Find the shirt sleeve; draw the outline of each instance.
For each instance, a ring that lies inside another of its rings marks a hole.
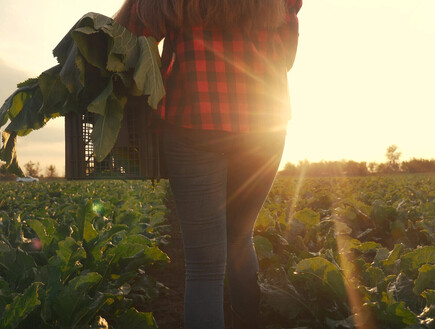
[[[299,24],[297,15],[302,5],[302,0],[286,0],[287,11],[286,12],[285,23],[281,26],[279,31],[281,39],[285,46],[286,50],[286,66],[288,72],[291,69],[294,63],[296,55],[298,45],[299,31]]]

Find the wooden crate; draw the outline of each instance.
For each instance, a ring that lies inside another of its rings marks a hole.
[[[155,132],[151,118],[152,110],[146,104],[145,98],[130,98],[124,111],[124,116],[116,143],[110,154],[102,162],[96,162],[93,152],[93,146],[91,138],[92,129],[95,122],[93,113],[85,111],[83,115],[73,112],[68,113],[65,118],[65,175],[68,180],[91,179],[156,179],[167,178],[167,171],[162,150],[161,136]]]

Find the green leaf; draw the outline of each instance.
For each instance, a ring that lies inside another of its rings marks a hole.
[[[108,56],[108,45],[110,37],[106,34],[100,31],[95,30],[93,27],[87,26],[77,27],[70,33],[80,53],[88,63],[100,69],[105,69],[106,67]]]
[[[11,120],[16,117],[23,107],[26,102],[31,98],[33,93],[36,88],[39,88],[38,84],[37,79],[29,79],[9,97],[8,98],[0,109],[0,127],[6,123],[8,119]]]
[[[119,317],[116,322],[116,328],[119,329],[158,329],[157,325],[151,313],[142,313],[133,308],[131,308]]]
[[[33,89],[38,85],[38,78],[30,78],[22,82],[17,84],[17,88],[20,90],[25,90],[26,88]]]
[[[63,105],[68,97],[68,91],[61,81],[60,74],[62,68],[61,65],[58,65],[42,73],[39,78],[38,81],[43,97],[43,102],[42,106],[38,111],[43,114],[46,118],[53,117],[66,114],[63,111]]]
[[[74,40],[80,51],[83,55],[87,62],[99,68],[114,72],[118,72],[125,71],[133,66],[136,60],[137,55],[137,51],[136,47],[137,39],[132,33],[112,19],[103,15],[95,13],[88,13],[80,19],[71,31],[71,36]]]
[[[58,63],[64,66],[68,59],[68,58],[71,54],[73,44],[71,35],[71,31],[73,30],[75,25],[74,25],[56,46],[53,50],[53,56],[57,58]]]
[[[2,315],[1,324],[1,328],[8,329],[12,329],[17,327],[21,321],[22,321],[42,302],[40,302],[38,293],[40,288],[43,284],[39,282],[35,282],[30,285],[23,293],[16,296],[11,304],[7,305],[5,310]]]
[[[320,221],[320,215],[312,210],[308,208],[299,211],[295,213],[294,218],[298,220],[300,222],[304,224],[308,227],[312,227],[319,223]]]
[[[106,112],[106,107],[108,99],[112,96],[113,88],[113,82],[111,78],[108,83],[106,88],[88,105],[87,110],[90,112],[98,114],[101,116],[105,116]]]
[[[85,85],[85,65],[84,60],[82,56],[78,51],[77,46],[71,42],[70,47],[65,55],[65,61],[59,74],[60,78],[62,82],[70,93],[76,97],[78,97],[80,93],[83,89]]]
[[[16,149],[17,133],[15,132],[8,132],[4,131],[2,134],[2,141],[3,145],[0,151],[0,159],[6,163],[4,166],[7,171],[21,177],[25,176],[18,164]]]
[[[28,134],[33,130],[38,129],[44,126],[45,122],[44,115],[38,112],[42,105],[43,101],[41,90],[39,88],[35,88],[30,96],[23,102],[21,110],[16,115],[11,121],[11,122],[6,128],[7,131],[16,131],[19,136],[24,136]]]
[[[300,294],[289,278],[289,277],[283,267],[276,267],[267,272],[267,275],[260,280],[259,284],[262,297],[262,308],[270,308],[292,323],[295,318],[300,315],[307,314],[316,322],[319,322],[317,307],[312,305],[311,301],[302,294]]]
[[[44,248],[48,247],[52,241],[56,232],[56,229],[58,226],[57,222],[53,219],[49,218],[44,218],[40,220],[28,220],[27,223],[35,232],[36,233]]]
[[[93,272],[83,273],[69,281],[67,285],[60,291],[53,306],[53,310],[57,314],[57,318],[62,326],[70,328],[73,328],[81,322],[84,317],[88,318],[89,314],[94,315],[96,310],[98,310],[106,301],[105,296],[99,295],[93,298],[89,294],[90,289],[98,283],[103,278],[100,274]]]
[[[160,59],[158,55],[158,48],[156,40],[152,37],[139,37],[138,41],[140,56],[136,65],[133,77],[138,89],[141,90],[143,95],[149,95],[148,103],[152,108],[156,109],[160,100],[165,96],[165,91],[159,67],[161,66]]]
[[[132,271],[136,271],[138,266],[144,265],[147,266],[159,262],[168,262],[168,256],[157,247],[152,245],[150,239],[140,234],[132,234],[125,237],[119,244],[112,248],[107,250],[105,254],[105,259],[110,259],[110,263],[119,268],[121,262],[125,265],[122,265],[125,271],[129,267]]]
[[[56,251],[57,256],[50,259],[49,264],[55,266],[59,266],[62,272],[63,279],[65,279],[72,273],[78,270],[82,265],[79,261],[86,258],[86,253],[83,247],[72,238],[70,237],[66,237],[65,240],[59,242],[58,247]]]
[[[419,273],[417,278],[415,281],[415,285],[413,289],[413,291],[416,295],[420,295],[424,290],[429,289],[435,289],[435,265],[433,265],[425,264],[418,269]]]
[[[54,317],[53,310],[53,305],[57,303],[57,298],[59,293],[63,287],[61,279],[61,271],[59,267],[50,265],[45,265],[40,267],[37,279],[45,284],[45,293],[42,299],[41,312],[41,316],[42,320],[46,323],[50,323],[50,321],[57,321]]]
[[[91,201],[87,201],[86,203],[80,206],[77,215],[76,223],[79,230],[78,235],[79,240],[89,242],[94,239],[98,236],[98,232],[94,227],[92,223],[93,219],[95,218],[95,214],[93,210],[93,206]]]
[[[341,221],[335,220],[334,223],[334,229],[336,236],[337,234],[342,235],[349,235],[352,233],[352,229],[345,223]]]
[[[260,261],[264,259],[270,259],[274,256],[272,243],[266,238],[262,236],[256,235],[253,240],[254,240],[255,249],[259,260]]]
[[[126,99],[117,97],[112,93],[107,99],[105,115],[103,116],[98,116],[93,130],[91,136],[93,142],[96,161],[100,162],[110,153],[117,139],[123,116],[123,112],[126,101]]]
[[[388,324],[391,328],[403,328],[407,325],[411,325],[419,323],[417,316],[407,307],[403,301],[397,302],[393,295],[395,294],[392,290],[388,292],[382,292],[382,298],[380,302],[376,303],[375,302],[368,304],[376,314],[376,318],[381,321]]]
[[[376,287],[377,284],[383,281],[385,277],[385,273],[380,269],[376,267],[371,266],[366,269],[364,277],[366,280],[368,286],[371,287]]]
[[[426,306],[422,312],[419,316],[420,319],[430,319],[433,323],[435,316],[435,290],[427,290],[422,293],[422,295],[426,300]]]
[[[146,247],[144,251],[144,254],[146,257],[143,264],[147,266],[154,264],[157,262],[168,262],[169,258],[166,253],[165,253],[156,246],[151,246],[153,247]]]
[[[113,248],[112,248],[107,251],[106,255],[112,258],[112,263],[117,263],[122,258],[128,258],[133,257],[138,254],[144,252],[147,247],[147,245],[143,243],[124,241],[128,239],[124,239],[122,242]]]
[[[36,268],[37,266],[32,256],[29,255],[25,252],[18,248],[14,248],[7,251],[2,251],[0,254],[0,266],[5,272],[4,277],[8,282],[13,290],[17,291],[21,291],[25,289],[30,283],[34,281]]]
[[[386,227],[389,223],[391,219],[393,219],[397,216],[397,212],[395,208],[386,205],[384,201],[380,200],[375,200],[372,205],[372,209],[370,215],[374,220],[376,224],[382,227]]]
[[[376,248],[376,253],[373,263],[378,266],[384,261],[387,260],[390,255],[390,253],[389,249],[385,248],[378,248],[377,250]]]
[[[405,306],[404,302],[401,302],[397,303],[388,304],[386,312],[388,317],[387,318],[391,319],[393,323],[395,322],[399,324],[403,323],[407,325],[417,324],[419,322],[417,317],[409,308],[405,307]]]
[[[299,294],[296,289],[292,286],[290,282],[286,282],[285,287],[287,289],[282,289],[281,285],[265,283],[260,284],[262,300],[267,306],[284,317],[289,321],[291,321],[297,317],[301,313],[306,309],[310,309],[307,304]]]
[[[126,231],[127,227],[126,225],[113,225],[110,229],[99,234],[97,239],[91,248],[91,253],[95,260],[101,260],[104,252],[107,248],[109,245],[109,241],[111,241],[114,236],[120,232],[125,231]]]
[[[350,249],[358,250],[362,253],[369,253],[377,250],[382,247],[382,245],[378,243],[371,241],[365,241],[367,242],[357,243]]]
[[[399,258],[405,247],[404,244],[396,244],[395,243],[394,248],[389,254],[388,258],[385,260],[381,261],[381,264],[384,266],[390,266],[394,264]]]
[[[321,280],[328,289],[335,294],[343,301],[347,300],[346,288],[345,287],[343,277],[339,269],[332,263],[325,259],[321,257],[315,257],[301,260],[296,266],[295,272],[298,274],[303,273],[311,275]]]
[[[386,288],[387,295],[393,296],[395,300],[391,298],[391,302],[400,301],[405,301],[408,308],[414,311],[416,310],[420,310],[422,305],[422,298],[413,292],[414,280],[408,279],[404,273],[399,273],[394,280],[389,283]],[[378,291],[382,291],[385,287],[384,283],[380,283],[377,287]]]
[[[435,246],[423,246],[425,247],[420,247],[406,254],[402,255],[401,260],[401,268],[405,270],[409,270],[411,271],[418,268],[424,264],[435,264]]]
[[[111,25],[106,25],[102,27],[102,30],[111,35],[113,39],[109,40],[108,57],[106,69],[112,72],[122,72],[134,67],[134,66],[138,59],[137,40],[136,36],[134,35],[128,30],[121,25],[112,20]]]
[[[112,19],[106,16],[102,15],[98,13],[91,12],[86,14],[79,20],[79,21],[77,25],[80,26],[87,26],[92,27],[96,30],[100,30],[104,27],[113,23]]]

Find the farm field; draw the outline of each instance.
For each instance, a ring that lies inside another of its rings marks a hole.
[[[273,328],[379,328],[435,328],[435,181],[433,175],[412,176],[398,175],[381,177],[347,178],[309,178],[305,179],[281,178],[277,180],[261,213],[257,223],[255,241],[261,267],[260,280],[264,297],[263,311]]]
[[[308,178],[278,177],[257,221],[254,239],[260,263],[259,281],[262,291],[262,311],[267,329],[290,328],[307,329],[380,328],[435,329],[435,175],[399,175],[355,178]],[[182,320],[182,278],[183,274],[181,241],[176,223],[176,216],[166,180],[153,186],[150,182],[93,181],[89,182],[42,182],[34,184],[1,183],[0,189],[0,328],[145,328],[178,329]]]

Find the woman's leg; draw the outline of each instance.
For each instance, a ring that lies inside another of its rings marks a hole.
[[[223,292],[227,248],[226,231],[226,200],[227,160],[223,154],[224,150],[219,150],[222,138],[229,135],[210,132],[192,131],[179,129],[169,131],[164,138],[166,159],[169,172],[170,182],[174,197],[183,237],[186,268],[185,312],[185,329],[224,329]]]
[[[229,283],[231,303],[234,312],[243,320],[255,324],[258,320],[260,291],[257,282],[258,263],[252,238],[254,223],[271,187],[277,172],[281,158],[285,139],[285,132],[278,133],[246,134],[236,143],[235,148],[229,157],[228,162],[227,197],[227,274]]]

